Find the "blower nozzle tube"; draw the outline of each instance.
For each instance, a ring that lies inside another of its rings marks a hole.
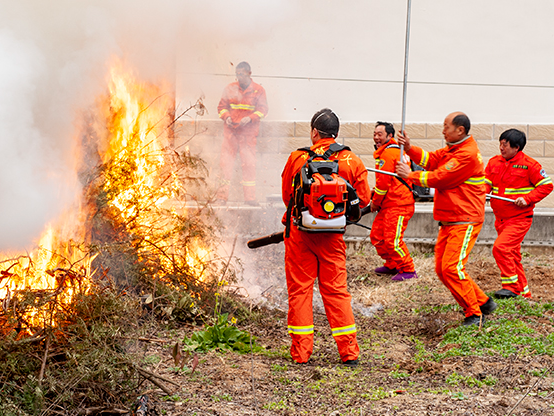
[[[251,240],[247,242],[248,248],[253,249],[265,246],[271,244],[277,244],[284,241],[284,232],[278,232],[270,235]]]

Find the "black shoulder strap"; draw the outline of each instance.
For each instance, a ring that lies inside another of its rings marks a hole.
[[[332,143],[329,147],[327,151],[325,152],[324,156],[327,160],[332,154],[339,152],[343,150],[351,150],[348,146],[342,145],[338,143]]]
[[[339,152],[343,150],[351,150],[349,147],[338,143],[332,143],[324,154],[320,155],[314,152],[310,147],[306,147],[297,149],[299,151],[306,151],[312,159],[316,157],[321,157],[327,160],[328,160],[331,155],[335,153]]]
[[[417,196],[415,192],[411,186],[402,178],[398,176],[396,176],[396,177],[401,183],[407,187],[414,196],[414,197]],[[394,148],[400,149],[400,147],[398,144],[392,143],[393,144],[389,144],[385,149]]]
[[[294,196],[292,196],[287,207],[285,225],[285,238],[289,238],[290,236],[290,232],[291,222],[292,212],[294,205]]]
[[[414,196],[415,198],[416,194],[412,187],[402,178],[398,176],[395,177],[401,182],[401,183],[407,187]]]

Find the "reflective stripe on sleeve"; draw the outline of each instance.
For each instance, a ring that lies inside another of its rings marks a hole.
[[[246,187],[252,187],[256,185],[256,182],[254,181],[242,181],[241,184]]]
[[[429,172],[425,171],[421,171],[423,172],[420,172],[420,180],[422,184],[423,187],[429,187],[428,184],[428,178]]]
[[[376,187],[374,188],[375,192],[376,193],[381,196],[386,195],[388,191],[389,190],[381,190]]]
[[[306,335],[313,334],[314,330],[314,326],[313,325],[305,326],[290,326],[289,324],[288,329],[288,333],[292,334],[301,335]]]
[[[422,151],[421,161],[420,162],[420,166],[424,167],[428,164],[429,160],[429,153],[425,151]]]
[[[252,113],[256,115],[261,119],[265,117],[265,115],[259,111],[255,111],[256,112]]]
[[[521,294],[524,295],[529,294],[530,292],[529,287],[527,286],[525,286],[522,291]]]
[[[355,324],[347,326],[336,328],[331,328],[332,332],[333,337],[344,335],[355,333],[356,333],[356,326]]]
[[[488,179],[485,179],[485,183],[491,186],[492,188],[492,181]]]
[[[543,179],[536,184],[535,183],[535,187],[537,187],[541,185],[544,185],[552,183],[552,179],[549,177]]]
[[[484,176],[482,177],[472,177],[465,181],[464,182],[465,184],[474,185],[480,185],[485,184],[485,178]]]
[[[221,117],[225,112],[229,112],[229,110],[227,109],[223,109],[219,112],[219,116],[221,119]]]

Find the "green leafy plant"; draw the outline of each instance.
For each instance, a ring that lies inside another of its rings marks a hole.
[[[390,377],[397,379],[409,378],[410,376],[408,373],[400,371],[397,368],[389,373]]]
[[[216,293],[216,303],[214,311],[214,324],[205,328],[204,330],[196,332],[189,338],[184,338],[183,343],[192,351],[204,352],[215,349],[235,351],[241,353],[248,353],[252,350],[258,352],[262,350],[260,346],[256,344],[255,339],[248,332],[241,330],[234,326],[236,319],[234,318],[229,319],[229,313],[222,314],[220,310],[219,293]]]
[[[432,357],[438,361],[450,356],[493,355],[497,354],[506,357],[512,354],[541,354],[554,355],[554,334],[545,336],[536,331],[521,320],[510,320],[501,318],[493,322],[486,331],[480,331],[476,328],[460,326],[449,330],[445,335],[440,347],[450,344],[457,346],[444,352],[435,352]]]
[[[552,311],[554,308],[554,304],[550,303],[529,303],[523,296],[511,299],[501,299],[497,301],[499,307],[495,314],[499,315],[503,315],[505,314],[521,316],[531,316],[542,317],[548,311]]]
[[[454,399],[461,400],[465,400],[467,399],[467,395],[466,397],[463,392],[454,392],[456,393],[452,393],[451,397]]]
[[[478,387],[480,388],[485,385],[492,386],[496,384],[497,380],[495,377],[489,376],[482,380],[478,380],[471,376],[464,376],[454,372],[446,378],[446,383],[452,386],[458,386],[461,382],[469,387]]]

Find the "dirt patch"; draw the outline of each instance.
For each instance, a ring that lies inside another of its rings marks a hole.
[[[286,306],[266,308],[271,302],[252,309],[257,317],[254,321],[238,323],[240,328],[252,332],[266,349],[267,353],[241,355],[232,353],[212,352],[199,355],[199,366],[191,373],[192,355],[184,371],[174,369],[170,353],[171,345],[191,332],[190,328],[173,329],[164,335],[168,341],[165,345],[145,344],[145,357],[156,355],[162,359],[152,370],[175,381],[175,395],[169,398],[153,386],[148,391],[159,411],[169,415],[382,415],[505,415],[524,397],[513,413],[519,415],[554,415],[554,376],[551,372],[553,363],[551,356],[516,354],[506,357],[496,354],[479,356],[451,357],[436,361],[421,353],[423,348],[441,353],[458,348],[458,343],[441,344],[448,329],[459,326],[463,318],[449,291],[445,289],[435,276],[432,254],[416,253],[415,260],[419,278],[403,282],[392,282],[389,277],[376,275],[371,271],[382,263],[373,250],[350,255],[348,259],[349,285],[356,303],[369,307],[378,303],[385,306],[370,317],[357,315],[358,338],[362,352],[360,368],[351,370],[340,365],[337,351],[325,316],[315,308],[315,352],[307,365],[297,365],[292,362],[288,353],[290,343],[286,322]],[[554,272],[547,264],[552,264],[550,256],[525,257],[527,275],[536,302],[551,302],[554,298],[551,282]],[[485,254],[471,256],[467,268],[469,273],[487,293],[500,288],[500,277],[493,259]],[[285,290],[281,266],[273,268],[270,260],[258,262],[258,270],[274,270],[267,278],[260,273],[258,279],[271,279],[272,286]],[[552,314],[542,316],[522,317],[526,322],[546,334],[554,333]],[[274,260],[281,255],[277,252],[270,255]]]

